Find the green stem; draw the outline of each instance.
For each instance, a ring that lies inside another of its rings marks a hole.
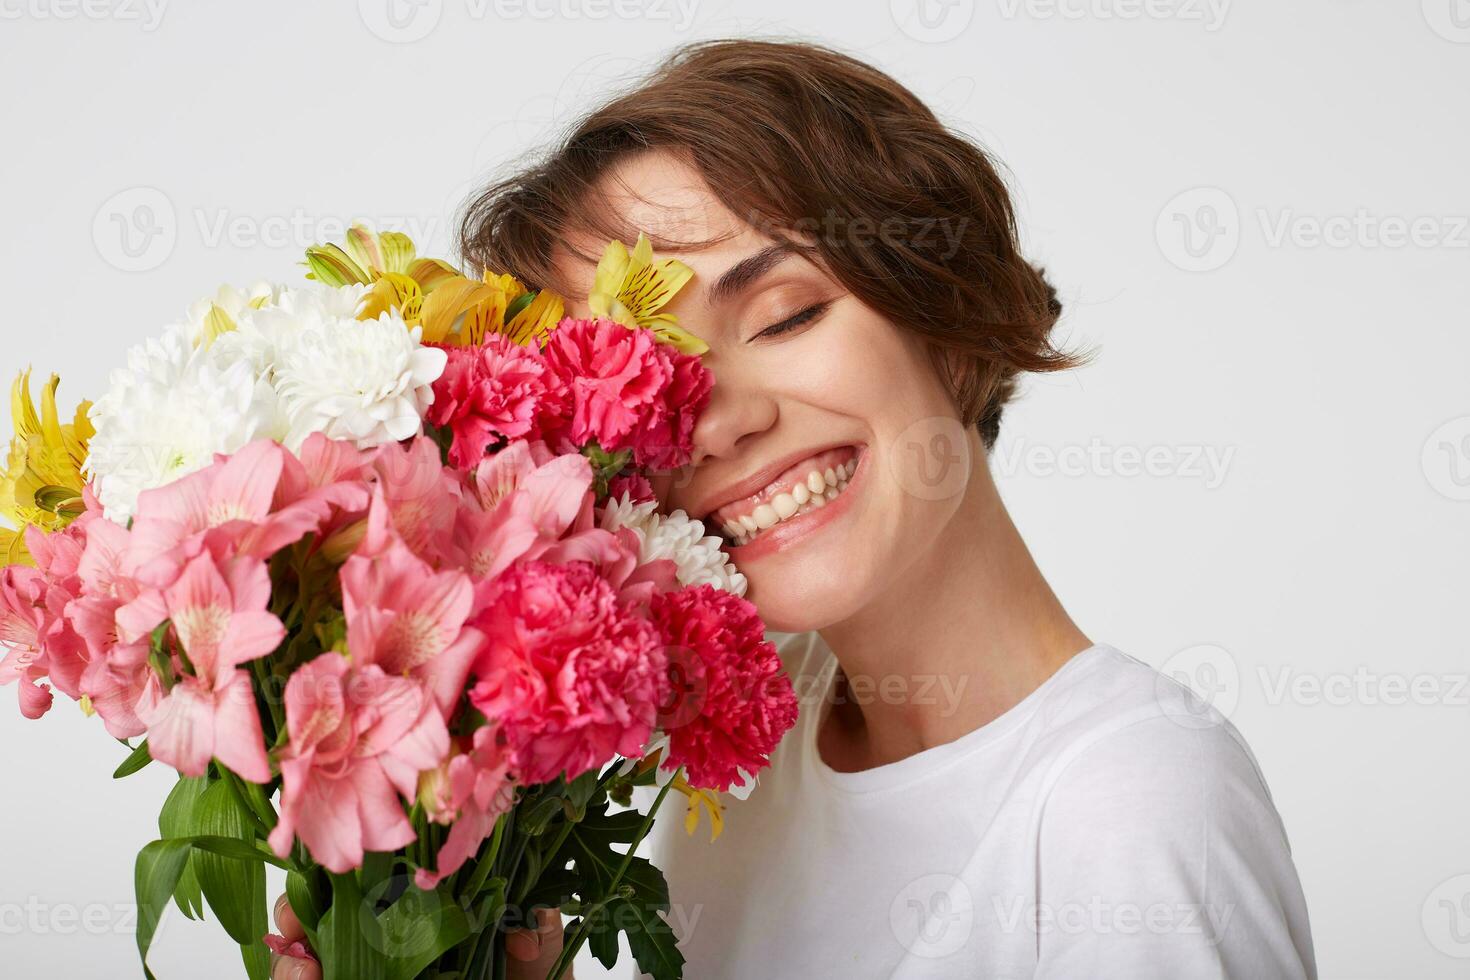
[[[655,816],[678,776],[683,772],[681,768],[662,787],[629,847],[608,887],[606,897],[586,911],[570,942],[566,943],[548,975],[548,980],[560,980],[573,962],[579,949],[586,939],[588,930],[593,919],[613,898],[635,855],[637,849],[651,828]]]

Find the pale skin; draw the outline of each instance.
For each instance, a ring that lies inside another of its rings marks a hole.
[[[817,739],[823,759],[838,771],[858,771],[889,764],[977,730],[1021,701],[1074,655],[1091,645],[1050,588],[1012,521],[990,473],[978,431],[960,426],[956,408],[922,341],[864,304],[801,251],[773,251],[774,241],[726,210],[694,170],[677,156],[656,150],[625,161],[603,182],[603,202],[629,228],[680,241],[713,242],[677,253],[696,275],[666,309],[710,345],[703,361],[717,379],[710,403],[697,424],[692,466],[654,482],[663,502],[698,517],[731,500],[731,488],[772,464],[836,446],[852,446],[862,462],[834,515],[770,546],[730,549],[749,582],[749,596],[771,629],[784,632],[818,631],[836,655],[848,686],[895,692],[896,696],[837,699]],[[548,912],[537,931],[511,935],[507,943],[513,980],[541,980],[560,947],[560,922]],[[560,292],[585,297],[595,265],[569,254],[558,257]],[[957,696],[939,712],[931,700],[902,696],[936,680]],[[314,964],[283,960],[272,975],[278,980],[317,980]],[[277,910],[278,923],[287,939],[300,936],[289,908]],[[600,242],[575,243],[596,256]],[[937,464],[953,468],[936,483]],[[591,313],[572,302],[569,314]]]

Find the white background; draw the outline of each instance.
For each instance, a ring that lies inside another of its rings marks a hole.
[[[1092,367],[1034,385],[1008,417],[999,460],[1006,495],[1044,567],[1086,631],[1199,684],[1251,740],[1286,822],[1309,903],[1323,977],[1463,977],[1470,954],[1470,669],[1464,620],[1470,605],[1470,275],[1467,98],[1470,93],[1470,5],[1463,0],[1299,0],[1206,5],[1204,0],[921,0],[816,4],[654,0],[401,0],[393,20],[384,1],[142,4],[142,0],[0,0],[0,281],[4,307],[3,380],[27,364],[64,373],[63,400],[96,394],[124,351],[220,282],[295,277],[301,250],[359,216],[405,229],[436,251],[448,248],[452,216],[489,171],[526,152],[656,55],[692,38],[752,34],[820,38],[889,69],[1009,165],[1031,254],[1046,265],[1068,301],[1068,335],[1099,350]],[[24,722],[3,691],[0,838],[0,972],[18,977],[110,978],[137,974],[131,927],[132,864],[172,778],[161,766],[113,783],[121,749],[63,698],[42,722]],[[222,932],[171,917],[153,958],[161,978],[238,975],[239,963]]]

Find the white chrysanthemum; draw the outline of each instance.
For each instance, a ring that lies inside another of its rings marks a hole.
[[[433,399],[431,385],[443,372],[448,357],[443,350],[420,345],[421,328],[409,329],[397,314],[384,313],[377,320],[359,321],[355,317],[361,289],[290,290],[272,307],[253,312],[239,327],[260,340],[262,355],[267,345],[273,366],[272,379],[289,425],[284,441],[293,451],[314,431],[336,439],[352,440],[363,449],[412,437],[422,431],[422,418]]]
[[[606,531],[627,527],[637,533],[640,543],[640,564],[667,558],[675,563],[679,583],[684,586],[708,584],[743,597],[747,586],[745,577],[737,571],[721,548],[722,538],[705,534],[705,526],[679,509],[665,515],[657,513],[655,501],[633,503],[625,493],[621,498],[608,500],[603,511],[601,525]]]
[[[185,326],[178,325],[128,351],[126,367],[113,371],[106,391],[89,413],[97,432],[90,441],[87,467],[107,517],[123,524],[132,516],[139,492],[166,484],[210,464],[215,453],[232,453],[257,437],[279,437],[275,392],[244,364],[222,366],[191,343]]]

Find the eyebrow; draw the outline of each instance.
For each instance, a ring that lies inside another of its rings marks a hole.
[[[778,243],[769,246],[733,265],[718,278],[708,293],[708,303],[715,304],[727,300],[739,293],[797,252],[791,244]]]

